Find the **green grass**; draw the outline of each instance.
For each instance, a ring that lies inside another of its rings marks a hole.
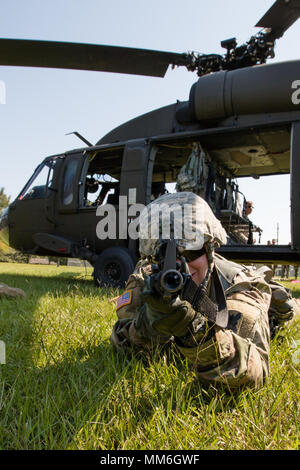
[[[15,251],[11,248],[2,240],[1,235],[0,234],[0,255],[3,254],[7,254],[12,253]]]
[[[96,289],[93,285],[91,271],[80,268],[0,263],[0,282],[25,289],[26,299],[0,299],[0,339],[6,342],[6,365],[0,365],[0,449],[144,449],[149,450],[230,449],[298,449],[299,403],[299,369],[292,357],[295,346],[294,340],[299,340],[299,321],[286,328],[271,344],[271,375],[265,386],[257,391],[243,390],[232,395],[211,387],[203,387],[182,357],[173,350],[158,354],[151,358],[146,356],[132,357],[119,355],[112,348],[109,341],[111,329],[116,319],[113,304],[107,300],[119,293],[115,290]],[[300,296],[300,287],[296,284],[285,283],[294,290],[294,296]]]

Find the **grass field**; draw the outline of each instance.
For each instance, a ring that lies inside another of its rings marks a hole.
[[[112,449],[181,450],[194,449],[277,450],[298,449],[299,429],[299,365],[295,359],[295,341],[300,341],[299,322],[284,329],[271,345],[271,376],[265,386],[257,391],[244,390],[231,395],[210,387],[203,387],[182,357],[172,350],[151,358],[120,356],[112,348],[109,341],[110,331],[116,319],[113,304],[107,300],[117,295],[118,291],[97,289],[93,286],[91,271],[83,268],[0,263],[0,281],[23,289],[28,296],[24,299],[0,299],[0,339],[6,343],[6,365],[0,365],[0,449]],[[300,284],[285,283],[294,290],[294,295],[300,297]]]

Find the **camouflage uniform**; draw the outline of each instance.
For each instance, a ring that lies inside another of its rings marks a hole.
[[[283,265],[281,271],[281,275],[282,279],[288,279],[289,277],[289,272],[290,268],[289,265]]]
[[[145,303],[144,296],[148,277],[151,272],[151,265],[148,259],[143,259],[138,263],[134,272],[128,279],[125,292],[118,300],[117,309],[118,320],[114,326],[111,336],[111,343],[120,350],[125,350],[131,347],[151,351],[156,347],[172,341],[196,370],[200,380],[205,383],[226,383],[230,388],[245,385],[260,387],[269,373],[269,352],[270,332],[268,312],[271,304],[274,318],[278,320],[277,303],[281,307],[280,321],[290,319],[293,314],[287,292],[278,284],[270,286],[268,278],[271,274],[268,268],[250,268],[231,262],[212,252],[212,261],[219,275],[225,294],[229,318],[228,327],[222,328],[204,319],[194,336],[189,334],[182,334],[182,324],[188,324],[194,327],[199,320],[197,314],[188,302],[185,317],[176,317],[176,308],[173,314],[166,314],[163,309],[154,311]],[[215,301],[214,283],[209,283],[207,289],[210,299]]]
[[[298,265],[294,265],[294,278],[297,279],[298,277],[298,269],[299,269]]]
[[[3,297],[13,298],[20,297],[25,297],[26,295],[24,291],[22,289],[9,287],[8,285],[1,283],[0,284],[0,298]]]

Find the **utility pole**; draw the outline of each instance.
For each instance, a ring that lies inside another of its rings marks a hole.
[[[279,223],[277,223],[277,246],[279,242]]]

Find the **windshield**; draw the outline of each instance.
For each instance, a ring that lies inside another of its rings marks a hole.
[[[38,166],[33,174],[18,196],[19,200],[39,198],[47,197],[48,193],[48,188],[52,186],[53,173],[56,162],[55,158],[44,162]]]

